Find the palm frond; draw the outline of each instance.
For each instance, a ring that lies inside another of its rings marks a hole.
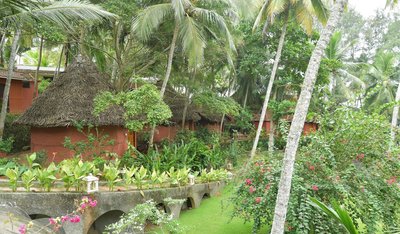
[[[313,15],[307,9],[303,4],[300,3],[296,5],[295,12],[297,22],[301,25],[308,35],[311,35],[313,27]]]
[[[206,45],[204,37],[200,27],[194,20],[193,18],[189,17],[184,17],[180,24],[179,36],[182,44],[183,52],[187,55],[189,64],[190,67],[194,67],[203,63],[204,57],[204,49]]]
[[[225,36],[225,38],[228,43],[229,47],[232,51],[236,51],[236,48],[232,37],[223,17],[214,11],[201,8],[194,8],[193,11],[195,15],[202,19],[205,23],[211,26],[216,26],[218,30],[222,32]]]
[[[190,4],[191,3],[186,0],[171,0],[172,7],[174,11],[175,17],[176,19],[180,21],[184,17],[185,13],[185,8],[187,8]]]
[[[269,0],[265,0],[265,1],[260,10],[257,16],[252,29],[254,33],[255,30],[259,25],[262,20],[267,18],[266,13],[267,7],[268,9]]]
[[[159,26],[167,16],[173,13],[173,8],[171,3],[160,4],[151,6],[147,8],[143,11],[133,20],[132,27],[132,31],[142,40],[147,41],[153,31],[159,27]]]
[[[287,0],[271,0],[268,6],[267,11],[268,16],[271,17],[271,22],[273,22],[275,17],[281,13],[286,9],[287,5]]]
[[[324,1],[322,0],[311,0],[314,11],[314,13],[320,22],[324,25],[326,24],[329,17],[329,12]]]
[[[63,0],[59,1],[53,2],[49,5],[44,7],[39,7],[29,8],[28,10],[24,10],[16,14],[11,15],[7,16],[2,19],[7,22],[17,24],[31,23],[32,19],[39,20],[47,20],[51,22],[55,23],[67,29],[71,29],[71,22],[78,20],[94,22],[98,22],[107,19],[115,18],[115,15],[104,10],[99,6],[93,4],[87,3],[77,0]]]

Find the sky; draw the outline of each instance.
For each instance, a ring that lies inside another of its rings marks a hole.
[[[382,9],[385,7],[386,1],[387,0],[349,0],[349,4],[356,9],[356,11],[360,12],[364,17],[368,17],[374,15],[374,13],[376,10],[377,9]]]

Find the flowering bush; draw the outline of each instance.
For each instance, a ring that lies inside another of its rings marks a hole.
[[[329,125],[325,122],[320,131],[314,135],[309,136],[303,140],[303,145],[296,160],[287,217],[286,232],[291,233],[344,233],[343,229],[314,209],[308,201],[311,196],[328,203],[334,200],[338,200],[350,214],[359,229],[364,228],[367,233],[381,233],[393,227],[399,227],[400,221],[400,188],[396,177],[400,172],[400,165],[397,153],[387,154],[389,139],[389,123],[377,115],[367,115],[362,113],[344,112],[339,111],[334,116],[330,116]],[[254,233],[263,225],[271,225],[280,175],[281,159],[277,154],[253,163],[245,173],[235,195],[232,199],[234,206],[233,216],[242,218],[246,221],[254,221]]]
[[[90,197],[86,196],[82,197],[80,201],[75,201],[76,203],[76,210],[61,217],[49,218],[49,223],[45,226],[48,227],[52,227],[52,228],[54,232],[58,232],[59,230],[65,222],[78,223],[81,221],[80,214],[83,214],[88,208],[92,208],[96,206],[97,204],[97,200],[95,200]],[[27,224],[22,224],[19,228],[18,230],[19,234],[25,234],[29,233],[30,228],[34,227],[33,226],[33,222],[32,221]],[[36,232],[34,233],[40,233],[38,232],[34,231]]]

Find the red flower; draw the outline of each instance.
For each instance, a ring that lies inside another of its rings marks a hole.
[[[251,185],[252,184],[252,180],[250,179],[246,179],[245,181],[246,185]]]
[[[257,189],[253,186],[250,186],[249,191],[250,194],[254,193],[256,190]]]
[[[314,171],[315,170],[315,166],[311,165],[309,166],[309,170]]]
[[[262,198],[260,197],[257,197],[256,196],[255,201],[258,205],[262,200]]]
[[[365,155],[364,153],[361,153],[356,156],[356,160],[360,160],[364,159]]]
[[[314,191],[318,191],[319,189],[317,185],[312,185],[312,190]]]

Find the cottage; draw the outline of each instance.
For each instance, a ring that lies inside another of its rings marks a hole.
[[[156,127],[154,138],[154,142],[160,142],[163,140],[173,140],[176,136],[179,131],[182,130],[183,114],[185,107],[186,97],[180,94],[170,87],[168,87],[165,92],[164,99],[165,103],[169,106],[172,112],[172,116],[169,120],[169,125],[161,125]],[[185,125],[184,129],[194,131],[196,126],[195,126],[197,121],[200,120],[200,117],[191,103],[187,108],[186,112]]]
[[[69,137],[73,143],[74,142],[87,140],[87,136],[75,127],[75,123],[82,123],[86,126],[91,125],[96,126],[100,136],[108,135],[110,139],[114,140],[114,145],[99,145],[95,150],[105,150],[122,155],[128,147],[128,141],[135,145],[135,135],[124,128],[123,110],[115,106],[109,109],[97,117],[93,115],[93,100],[99,92],[112,90],[105,77],[99,73],[96,67],[89,59],[79,56],[75,60],[59,78],[52,82],[48,88],[39,97],[35,99],[32,105],[15,123],[22,124],[31,126],[31,150],[35,152],[45,150],[49,156],[56,155],[53,161],[59,161],[73,156],[75,153],[63,146],[65,137]],[[83,132],[90,131],[85,127]]]
[[[23,72],[15,71],[13,77],[11,81],[10,89],[9,98],[8,112],[12,114],[19,114],[23,113],[26,109],[30,107],[32,103],[35,90],[34,89],[34,82],[32,78]],[[7,70],[0,70],[0,100],[1,102],[3,97],[7,76]]]

